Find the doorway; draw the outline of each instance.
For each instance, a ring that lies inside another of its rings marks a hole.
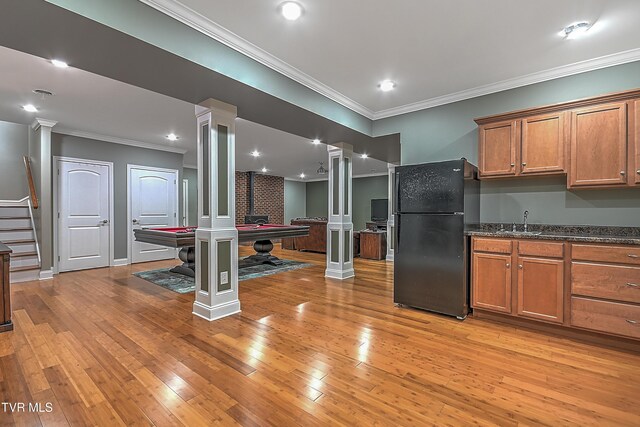
[[[128,165],[128,222],[129,260],[134,263],[171,259],[176,257],[176,249],[147,243],[137,242],[133,234],[133,230],[139,228],[162,227],[178,227],[178,171],[176,170],[133,165]]]

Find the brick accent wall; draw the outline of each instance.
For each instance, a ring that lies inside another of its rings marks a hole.
[[[280,224],[284,224],[284,178],[280,177],[260,174],[255,174],[254,203],[255,215],[268,215],[271,223]],[[236,223],[240,224],[244,222],[244,216],[248,214],[249,206],[249,174],[246,172],[236,172],[235,176],[236,188]]]

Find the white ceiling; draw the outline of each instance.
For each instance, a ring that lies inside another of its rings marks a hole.
[[[44,59],[0,46],[0,120],[30,125],[36,117],[58,121],[53,132],[68,133],[89,137],[93,136],[122,143],[184,153],[184,164],[196,165],[196,125],[193,105],[185,102],[71,67],[66,69],[58,69]],[[303,138],[244,120],[238,119],[236,125],[236,170],[246,171],[267,168],[269,174],[296,179],[302,171],[306,174],[308,179],[320,178],[315,172],[319,166],[318,162],[324,161],[326,166],[327,152],[325,144],[315,146]],[[387,173],[387,164],[378,160],[355,158],[353,175]],[[53,92],[54,96],[43,99],[31,91],[35,89],[43,89]],[[37,113],[28,113],[22,110],[21,106],[30,102],[40,109]],[[181,136],[177,142],[170,142],[165,138],[170,132]],[[262,154],[258,159],[249,154],[256,149]]]
[[[640,59],[640,0],[448,0],[403,0],[392,2],[385,0],[299,0],[305,11],[299,21],[286,21],[277,11],[282,0],[244,0],[240,10],[237,0],[141,0],[187,23],[196,21],[205,32],[222,34],[227,43],[313,87],[348,106],[371,117],[382,117],[426,106],[543,80],[603,66]],[[595,22],[589,36],[579,40],[565,40],[557,34],[565,26],[579,20]],[[384,94],[375,86],[386,77],[398,82],[396,90]],[[625,54],[577,66],[571,64],[631,50]]]

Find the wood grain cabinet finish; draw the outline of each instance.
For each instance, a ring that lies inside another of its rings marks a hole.
[[[565,162],[566,141],[565,128],[565,112],[550,114],[529,117],[522,119],[521,126],[520,164],[519,169],[521,175],[566,173]]]
[[[571,325],[582,328],[602,332],[633,338],[640,339],[640,306],[636,305],[578,297],[572,297],[571,302]]]
[[[633,168],[635,177],[634,181],[636,185],[640,185],[640,100],[636,100],[634,104],[635,115],[634,124],[634,130],[633,137],[635,142],[634,151],[635,156],[635,160]]]
[[[511,301],[512,297],[512,282],[511,255],[484,253],[477,253],[473,253],[472,266],[472,285],[473,289],[472,296],[472,306],[475,308],[480,308],[503,313],[512,313]]]
[[[518,265],[517,292],[518,298],[517,313],[520,316],[556,323],[563,323],[564,299],[564,259],[549,259],[529,257],[518,257]]]
[[[576,295],[635,303],[640,304],[640,267],[625,265],[613,265],[573,261],[571,265],[571,294]]]
[[[627,102],[618,102],[574,110],[571,114],[571,136],[569,188],[608,186],[627,185],[627,154],[628,150],[627,139]]]
[[[479,127],[479,160],[480,158],[479,172],[482,177],[511,176],[515,176],[516,172],[516,149],[518,141],[517,126],[517,121],[507,121],[484,125]]]

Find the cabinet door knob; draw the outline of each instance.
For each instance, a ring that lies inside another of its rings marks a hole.
[[[518,265],[519,269],[523,269],[523,265]]]
[[[510,264],[508,262],[506,265],[506,268],[510,268]]]
[[[524,162],[523,161],[522,166],[526,166],[526,163]]]
[[[639,176],[640,174],[640,170],[639,168],[636,172]]]
[[[620,175],[624,175],[627,173],[624,171],[620,171]]]
[[[510,165],[511,167],[515,167],[515,163],[511,163]]]

